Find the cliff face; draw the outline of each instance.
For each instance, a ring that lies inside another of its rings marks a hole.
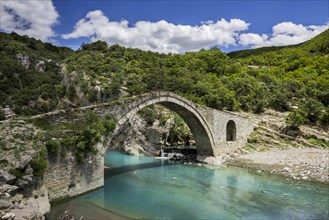
[[[43,159],[42,152],[44,133],[38,129],[32,124],[22,120],[12,120],[10,121],[5,121],[0,123],[0,210],[0,218],[5,219],[13,219],[14,217],[17,219],[42,219],[45,213],[50,212],[50,204],[48,198],[48,193],[46,188],[42,187],[42,179],[40,175],[40,171],[45,168],[43,164],[47,161]]]
[[[44,215],[50,211],[50,202],[52,202],[78,195],[97,188],[103,186],[104,172],[104,150],[105,148],[101,139],[94,147],[96,153],[89,153],[82,161],[78,161],[75,154],[64,148],[59,148],[56,156],[49,146],[49,137],[51,133],[35,125],[35,121],[26,118],[24,119],[13,119],[0,122],[0,219],[44,219]],[[66,130],[60,130],[60,137],[67,137],[72,135],[72,131]],[[59,141],[53,137],[51,141]]]

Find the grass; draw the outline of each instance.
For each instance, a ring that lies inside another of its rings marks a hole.
[[[326,141],[322,139],[312,138],[308,139],[308,140],[311,144],[327,148],[329,148],[329,142]]]

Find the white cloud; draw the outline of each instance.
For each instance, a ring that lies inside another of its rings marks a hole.
[[[249,33],[241,34],[239,38],[239,44],[246,46],[250,46],[254,48],[266,46],[280,46],[291,45],[301,43],[311,39],[329,28],[329,22],[325,25],[319,26],[306,26],[299,24],[295,24],[291,22],[283,22],[273,26],[271,37],[265,34],[259,35],[261,34]]]
[[[241,34],[239,39],[239,43],[242,45],[246,46],[251,45],[264,45],[268,38],[268,35],[263,34],[262,36],[258,34],[252,33],[248,33],[246,34]]]
[[[11,1],[1,1],[0,8],[1,6],[0,29],[9,32],[13,31],[19,34],[37,38],[44,41],[51,40],[49,39],[55,35],[55,33],[52,28],[57,22],[59,16],[51,0],[42,0],[44,1],[36,0],[15,0]]]
[[[136,22],[133,26],[128,26],[128,21],[124,20],[119,22],[115,21],[111,21],[99,10],[89,12],[83,19],[77,22],[72,33],[61,35],[65,39],[84,37],[89,37],[92,41],[101,40],[108,42],[110,44],[120,44],[128,47],[139,48],[145,50],[149,50],[166,53],[171,52],[177,53],[181,52],[197,50],[217,45],[224,46],[235,45],[239,32],[243,31],[248,29],[249,24],[242,20],[238,19],[231,19],[229,22],[224,19],[216,21],[207,21],[198,26],[182,25],[173,24],[163,20],[157,22],[141,21]]]

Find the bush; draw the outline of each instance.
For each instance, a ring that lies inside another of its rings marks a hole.
[[[274,109],[281,112],[289,110],[289,105],[288,98],[286,94],[276,89],[270,97],[269,105]]]
[[[60,143],[54,140],[50,140],[46,142],[46,146],[48,154],[48,156],[57,156],[60,148]]]
[[[15,169],[10,169],[9,172],[10,174],[18,178],[22,178],[25,174],[25,173],[19,170]]]
[[[74,100],[77,96],[75,89],[73,85],[70,85],[68,88],[67,92],[67,96],[70,101],[74,101]]]
[[[81,129],[76,131],[76,135],[62,139],[59,144],[64,148],[72,152],[76,159],[78,163],[82,163],[83,161],[88,155],[97,153],[95,146],[101,139],[102,135],[107,135],[111,133],[115,128],[116,123],[111,115],[106,115],[103,119],[94,112],[88,111],[84,116],[83,122],[80,122]],[[50,143],[52,147],[55,144]]]
[[[48,161],[47,160],[40,157],[37,158],[31,161],[31,166],[33,169],[33,174],[36,176],[41,176],[44,172],[48,165]]]
[[[301,107],[306,114],[307,114],[307,118],[310,123],[317,123],[319,120],[321,116],[324,109],[324,107],[322,103],[317,100],[311,98],[307,100],[306,100]]]
[[[34,176],[39,176],[43,175],[43,174],[46,169],[48,165],[48,160],[46,159],[47,157],[47,152],[45,148],[39,152],[39,153],[31,162],[31,168],[32,166]]]
[[[293,112],[290,112],[286,118],[286,122],[289,128],[296,130],[298,130],[300,126],[304,124],[308,121],[307,118],[307,114],[303,111],[299,109]]]
[[[98,91],[95,89],[93,88],[89,90],[87,96],[88,101],[91,102],[95,102],[97,101],[97,97]]]
[[[149,107],[147,107],[142,109],[137,113],[141,115],[146,122],[150,125],[151,125],[155,122],[156,118],[156,113],[153,108]]]

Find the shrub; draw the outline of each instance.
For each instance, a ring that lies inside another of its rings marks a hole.
[[[38,153],[33,159],[31,162],[31,168],[32,166],[34,176],[42,176],[48,165],[47,154],[47,150],[46,148],[42,148]]]
[[[329,107],[327,107],[327,108],[321,115],[320,121],[321,125],[325,127],[329,126]]]
[[[48,154],[48,156],[57,156],[60,148],[60,143],[58,141],[52,140],[50,140],[46,142],[46,146]]]
[[[10,169],[9,172],[10,174],[18,178],[21,178],[25,175],[24,172],[21,171],[16,169]]]
[[[307,114],[303,111],[299,109],[293,112],[290,112],[286,118],[286,123],[287,123],[289,128],[296,130],[298,130],[300,126],[304,124],[308,121],[307,118]]]
[[[31,162],[31,168],[32,166],[34,176],[41,176],[44,172],[46,169],[48,165],[48,161],[42,156],[42,153],[40,154],[34,158]]]
[[[67,92],[67,96],[70,101],[74,101],[74,100],[77,95],[75,89],[73,85],[70,85],[68,88]]]
[[[271,96],[270,95],[269,106],[278,111],[287,111],[289,109],[289,105],[288,98],[286,94],[278,90],[275,90]]]
[[[87,96],[88,101],[92,102],[96,102],[97,101],[97,97],[98,91],[95,89],[93,88],[89,90]]]
[[[147,107],[142,109],[138,112],[140,114],[147,123],[151,125],[155,122],[156,116],[156,112],[154,111],[155,110],[149,107]]]
[[[301,107],[302,108],[305,113],[306,111],[307,116],[306,116],[309,122],[312,123],[316,123],[320,118],[322,114],[323,109],[324,111],[324,107],[323,105],[320,101],[311,98],[307,100],[306,100]]]
[[[94,112],[90,111],[85,114],[82,124],[81,129],[76,131],[76,135],[62,139],[59,144],[64,148],[72,152],[76,159],[79,164],[90,154],[97,154],[97,151],[94,146],[101,140],[102,135],[106,135],[111,133],[115,128],[115,122],[112,115],[106,115],[103,119]]]

